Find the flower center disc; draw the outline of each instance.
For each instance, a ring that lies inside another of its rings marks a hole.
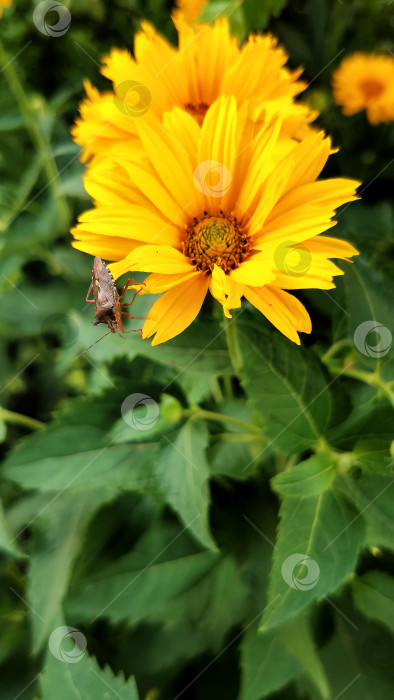
[[[238,267],[241,262],[248,257],[250,246],[248,239],[243,233],[234,216],[230,219],[224,216],[205,216],[200,221],[194,220],[194,224],[188,229],[186,242],[184,246],[184,254],[189,257],[198,270],[205,271],[212,271],[215,264],[226,272]]]
[[[377,80],[371,79],[361,81],[360,86],[364,94],[366,99],[368,99],[379,96],[383,92],[384,88],[381,82]]]
[[[205,115],[209,107],[209,105],[203,102],[195,104],[193,103],[188,103],[184,105],[184,109],[197,121],[200,126],[202,125]]]

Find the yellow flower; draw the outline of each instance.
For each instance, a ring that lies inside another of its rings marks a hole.
[[[179,11],[183,16],[186,22],[190,24],[194,23],[198,19],[201,14],[204,7],[208,4],[208,0],[177,0],[176,5]]]
[[[309,124],[318,114],[307,106],[293,101],[294,96],[307,87],[305,83],[297,80],[302,70],[291,71],[286,68],[287,55],[271,35],[251,36],[241,49],[236,39],[231,36],[227,19],[217,19],[213,25],[199,25],[192,28],[178,15],[174,19],[179,35],[179,49],[174,49],[150,24],[143,22],[141,31],[135,37],[135,59],[125,50],[113,49],[108,57],[104,58],[102,73],[113,82],[113,90],[102,94],[87,82],[85,86],[88,97],[82,103],[80,109],[81,116],[72,130],[73,136],[77,143],[84,147],[83,160],[95,157],[95,162],[115,150],[121,152],[125,143],[131,140],[137,141],[137,123],[146,117],[153,116],[161,120],[164,114],[175,106],[183,108],[201,124],[208,107],[221,95],[235,95],[238,107],[251,97],[257,97],[264,102],[272,117],[279,113],[284,117],[284,134],[300,140],[310,132]]]
[[[0,0],[0,17],[2,17],[3,12],[3,8],[7,8],[11,6],[12,2],[12,0]]]
[[[394,120],[394,58],[383,55],[368,55],[361,53],[357,53],[344,59],[340,66],[333,76],[333,92],[336,102],[342,106],[343,115],[350,116],[364,109],[370,123],[374,125],[383,122]]]
[[[358,182],[341,178],[315,182],[331,151],[330,141],[321,131],[296,144],[278,162],[277,149],[280,121],[264,123],[263,114],[249,103],[237,109],[235,97],[222,96],[209,108],[202,127],[185,111],[177,108],[164,116],[163,125],[155,120],[140,120],[138,130],[145,156],[143,161],[133,156],[132,145],[125,149],[124,156],[92,168],[86,179],[86,187],[96,202],[96,208],[83,214],[76,229],[74,246],[83,251],[116,261],[109,267],[115,279],[129,270],[150,272],[141,293],[164,293],[152,306],[143,328],[143,337],[155,336],[152,344],[161,343],[182,332],[196,318],[208,290],[222,304],[225,315],[230,316],[229,310],[240,307],[243,296],[259,310],[284,334],[294,342],[300,343],[297,331],[311,332],[311,322],[306,309],[294,296],[285,291],[306,288],[331,289],[333,276],[344,274],[329,258],[347,259],[358,253],[348,242],[318,235],[331,227],[335,208],[354,199]]]

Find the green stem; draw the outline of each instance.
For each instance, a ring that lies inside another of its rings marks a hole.
[[[340,350],[346,347],[348,347],[352,345],[351,341],[348,339],[343,339],[333,344],[328,350],[322,357],[321,360],[322,358],[323,363],[328,363],[329,360]]]
[[[54,159],[52,154],[50,142],[41,131],[39,125],[36,112],[31,101],[28,98],[18,76],[13,63],[9,58],[7,53],[1,41],[0,42],[0,66],[10,89],[18,105],[31,139],[37,150],[41,154],[43,167],[48,181],[48,185],[62,222],[67,228],[70,220],[70,211],[66,200],[60,191],[59,179],[59,173]]]
[[[331,374],[336,375],[340,374],[352,378],[357,379],[364,382],[378,390],[388,398],[394,408],[394,392],[390,387],[390,385],[381,380],[380,376],[376,373],[372,373],[348,367],[329,365],[327,367]]]
[[[39,421],[27,416],[0,407],[0,420],[10,423],[23,425],[34,430],[38,430],[43,428],[44,424]]]
[[[242,367],[242,358],[238,343],[236,328],[236,320],[234,316],[232,319],[224,319],[225,328],[227,344],[232,364],[236,375],[240,374]]]
[[[221,423],[233,425],[246,431],[261,436],[261,430],[256,426],[227,415],[205,410],[198,407],[192,407],[194,408],[183,411],[185,416],[196,418],[200,418]]]
[[[243,442],[262,442],[263,444],[267,444],[267,439],[263,435],[254,433],[239,433],[233,432],[229,433],[223,432],[224,433],[214,434],[215,439],[219,439],[228,442],[234,442],[238,443]]]

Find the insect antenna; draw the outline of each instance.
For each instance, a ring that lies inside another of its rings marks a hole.
[[[113,331],[109,331],[106,333],[100,338],[91,345],[81,352],[76,358],[77,359],[84,354],[100,341],[110,333]]]

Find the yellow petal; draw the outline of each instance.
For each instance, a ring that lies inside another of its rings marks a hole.
[[[193,266],[187,258],[177,250],[169,246],[163,245],[159,246],[149,245],[137,247],[125,260],[109,266],[115,279],[128,271],[157,272],[171,274],[188,273],[194,270]]]
[[[296,344],[300,344],[300,340],[297,331],[311,333],[311,323],[309,315],[304,307],[299,300],[282,290],[269,287],[265,287],[261,289],[257,288],[245,288],[244,294],[248,301],[252,304],[282,333]]]
[[[151,307],[143,328],[142,337],[147,338],[157,333],[151,345],[156,345],[175,337],[189,326],[199,313],[208,288],[208,276],[203,273],[195,273],[193,278],[174,287],[161,296]]]

